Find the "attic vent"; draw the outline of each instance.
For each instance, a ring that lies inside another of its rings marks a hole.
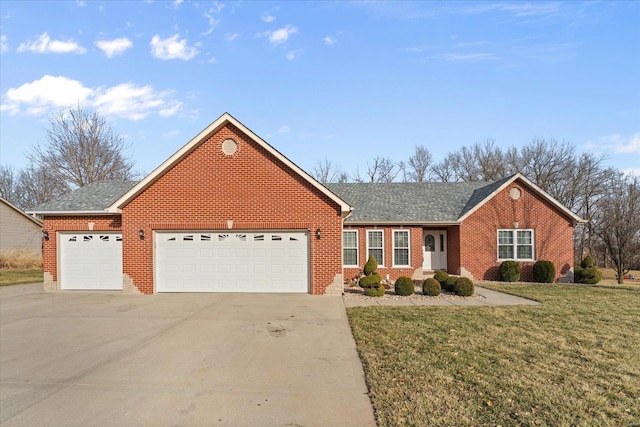
[[[521,191],[519,188],[513,187],[515,188],[511,188],[509,192],[509,195],[512,200],[518,200],[521,196]]]
[[[230,156],[236,153],[238,148],[238,144],[232,139],[227,139],[223,141],[222,146],[222,151],[225,155]]]

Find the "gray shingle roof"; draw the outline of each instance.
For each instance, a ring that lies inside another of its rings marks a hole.
[[[46,202],[30,210],[35,213],[42,212],[57,212],[82,211],[86,212],[93,211],[103,211],[135,185],[138,181],[102,181],[100,182],[94,182],[64,195],[57,199]]]
[[[326,184],[330,190],[354,207],[352,215],[345,222],[414,222],[419,224],[433,222],[453,222],[483,200],[509,178],[494,183],[475,182],[439,183],[435,182],[419,183],[339,183]]]

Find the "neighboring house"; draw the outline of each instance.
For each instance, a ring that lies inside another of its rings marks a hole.
[[[41,237],[42,229],[42,222],[39,220],[27,214],[3,198],[0,198],[0,250],[22,249],[40,254],[42,250],[42,241]]]
[[[370,253],[378,257],[380,273],[394,280],[401,275],[423,278],[423,274],[440,268],[479,279],[495,279],[500,260],[518,258],[523,264],[523,279],[530,278],[530,267],[536,259],[550,259],[556,264],[559,277],[573,272],[573,226],[582,220],[519,174],[494,183],[451,183],[333,184],[325,187],[226,112],[140,182],[96,182],[33,210],[45,220],[44,263],[45,289],[118,289],[135,293],[180,292],[292,292],[317,294],[341,294],[345,280],[357,275]]]

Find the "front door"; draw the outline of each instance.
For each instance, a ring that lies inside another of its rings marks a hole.
[[[446,230],[424,230],[423,235],[423,270],[432,271],[447,269],[446,245]]]

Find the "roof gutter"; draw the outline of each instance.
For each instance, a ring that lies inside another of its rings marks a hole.
[[[349,221],[344,223],[346,226],[351,225],[385,225],[383,226],[392,225],[406,225],[429,226],[454,226],[462,224],[458,221],[431,221],[427,222],[415,221]]]
[[[104,215],[111,216],[120,214],[120,212],[109,212],[105,210],[97,211],[93,210],[89,211],[83,211],[77,210],[79,211],[27,211],[27,213],[35,215],[44,216],[99,216]]]

